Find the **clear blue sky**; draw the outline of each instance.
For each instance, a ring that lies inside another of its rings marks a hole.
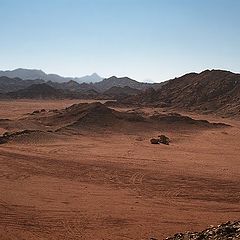
[[[113,75],[130,77],[141,81],[151,79],[158,82],[193,71],[199,72],[205,69],[217,68],[240,72],[240,0],[0,0],[0,69],[29,68],[41,69],[48,73],[56,73],[66,76],[80,76],[96,72],[105,77]]]

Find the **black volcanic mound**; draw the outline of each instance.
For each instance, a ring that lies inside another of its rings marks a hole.
[[[16,98],[37,99],[52,99],[65,97],[62,91],[54,88],[45,83],[41,83],[43,84],[34,84],[24,89],[19,90],[14,92],[10,92],[6,95],[12,98]]]

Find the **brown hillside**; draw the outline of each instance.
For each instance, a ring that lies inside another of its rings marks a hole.
[[[218,70],[213,70],[211,71],[207,70],[199,74],[193,73],[182,76],[182,77],[171,80],[160,89],[156,91],[153,89],[149,90],[144,93],[134,97],[126,99],[125,102],[138,103],[146,105],[151,105],[163,107],[170,107],[203,112],[206,113],[212,112],[227,116],[240,116],[240,74],[235,74],[231,72]]]

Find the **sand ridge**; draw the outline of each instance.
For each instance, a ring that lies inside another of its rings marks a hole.
[[[127,134],[123,131],[116,131],[94,132],[92,127],[80,133],[69,132],[55,133],[47,132],[54,138],[58,136],[57,141],[48,141],[29,142],[14,141],[0,145],[0,184],[2,193],[0,199],[0,239],[61,239],[148,239],[152,238],[161,239],[177,232],[192,231],[199,231],[211,225],[239,218],[240,206],[239,170],[240,166],[239,157],[240,147],[239,143],[240,131],[239,121],[225,119],[220,119],[213,116],[206,116],[190,115],[194,119],[205,119],[211,122],[224,122],[232,127],[198,127],[193,124],[176,127],[164,123],[162,128],[158,124],[148,130],[142,121],[137,128]],[[34,120],[44,118],[46,114],[55,115],[48,110],[55,109],[64,109],[74,103],[64,102],[43,101],[31,103],[26,100],[15,116],[6,108],[0,108],[1,115],[14,121],[21,119]],[[149,139],[160,133],[166,134],[173,140],[169,146],[161,145],[157,146],[149,144]],[[47,111],[34,115],[29,115],[35,110],[43,108]],[[146,111],[153,115],[146,108],[138,111]],[[131,126],[132,122],[127,121],[127,125]],[[43,130],[48,129],[44,124]]]

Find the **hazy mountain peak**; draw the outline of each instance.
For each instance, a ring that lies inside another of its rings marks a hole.
[[[90,76],[99,77],[101,77],[96,73],[95,72],[90,75]]]
[[[25,71],[37,72],[41,73],[40,72],[44,74],[47,74],[40,69],[28,69],[22,68],[18,68],[13,70],[8,70],[10,73],[10,71],[15,72],[13,71],[17,72],[20,71],[24,72]]]
[[[92,73],[94,74],[84,76],[79,78],[75,78],[73,79],[79,83],[83,83],[83,82],[87,83],[91,83],[91,82],[93,83],[98,82],[104,79],[97,74],[98,73]]]
[[[11,78],[20,78],[24,80],[29,80],[42,79],[45,81],[49,81],[61,83],[63,82],[67,82],[71,80],[73,80],[79,83],[85,82],[88,83],[93,82],[98,82],[102,80],[104,78],[100,77],[97,73],[90,74],[92,75],[88,75],[81,77],[64,77],[56,74],[50,73],[52,74],[47,74],[43,71],[42,70],[34,69],[16,68],[18,69],[4,71],[0,71],[0,77],[3,76],[5,76]]]

